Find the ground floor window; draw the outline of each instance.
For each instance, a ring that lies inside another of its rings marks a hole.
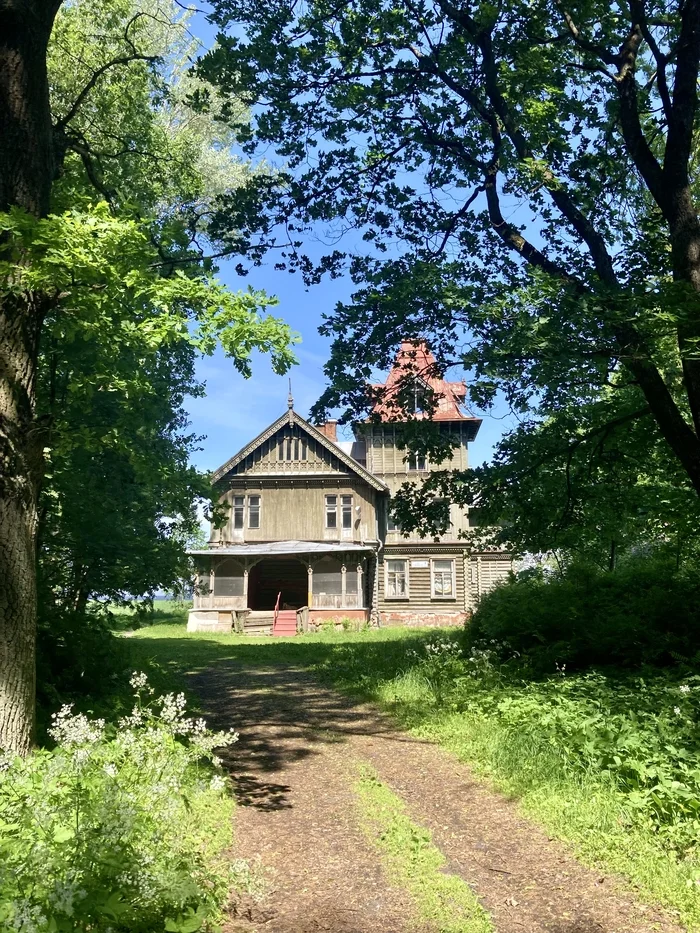
[[[386,584],[385,589],[387,598],[408,598],[408,578],[407,561],[403,559],[386,560]]]
[[[222,562],[214,568],[214,582],[213,593],[215,597],[242,597],[244,590],[244,580],[243,567],[237,561],[229,559]]]
[[[454,598],[456,589],[455,580],[455,561],[452,559],[435,559],[432,561],[431,580],[431,594],[433,598]]]

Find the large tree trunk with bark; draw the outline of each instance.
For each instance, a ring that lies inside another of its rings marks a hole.
[[[36,572],[37,501],[41,471],[42,434],[35,422],[36,370],[40,332],[45,302],[42,296],[14,292],[11,281],[0,282],[0,747],[25,755],[32,745],[35,703]],[[53,145],[46,62],[47,47],[58,2],[37,0],[0,0],[0,212],[17,206],[39,218],[48,212],[54,171]],[[0,259],[10,246],[0,241]]]
[[[41,318],[41,309],[28,306],[27,300],[5,297],[0,304],[0,652],[0,746],[25,755],[29,749],[33,738],[35,692],[36,569],[37,501],[41,462],[41,433],[33,421],[38,342]]]

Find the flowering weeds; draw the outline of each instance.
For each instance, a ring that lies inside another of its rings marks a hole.
[[[219,851],[228,843],[231,803],[226,795],[227,783],[212,750],[236,742],[235,732],[211,732],[202,719],[188,717],[183,696],[170,694],[155,699],[144,674],[132,677],[135,701],[132,713],[120,721],[116,732],[99,719],[92,720],[66,706],[54,715],[49,732],[57,744],[54,751],[40,750],[24,760],[0,756],[0,929],[20,933],[145,933],[162,930],[184,933],[211,929],[233,879]]]

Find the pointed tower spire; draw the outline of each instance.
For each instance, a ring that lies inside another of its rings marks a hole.
[[[289,381],[289,392],[287,401],[288,407],[288,420],[290,425],[294,424],[293,423],[293,412],[294,400],[292,395],[291,378],[290,376]]]

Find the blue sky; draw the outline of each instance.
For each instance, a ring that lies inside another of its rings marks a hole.
[[[188,408],[194,433],[207,436],[192,461],[201,469],[213,471],[287,410],[288,376],[281,377],[272,372],[268,358],[258,353],[253,360],[253,376],[248,379],[243,378],[220,350],[214,356],[203,359],[198,365],[198,378],[206,383],[207,397],[189,400]],[[322,313],[332,311],[337,302],[347,300],[353,288],[349,279],[326,280],[306,290],[298,276],[275,270],[272,265],[253,270],[247,279],[241,279],[229,264],[222,264],[219,278],[235,291],[250,284],[277,296],[280,303],[272,312],[286,320],[303,338],[296,351],[299,362],[290,372],[295,408],[304,418],[326,385],[323,367],[329,355],[329,341],[317,333]],[[504,407],[500,406],[490,414],[473,409],[472,413],[485,419],[470,452],[470,463],[476,465],[490,459],[495,443],[514,422]],[[450,378],[459,378],[463,375],[452,369]]]
[[[273,374],[267,357],[257,354],[253,360],[253,376],[245,380],[219,350],[214,356],[200,360],[197,376],[206,386],[206,397],[188,400],[186,404],[193,432],[204,437],[199,451],[192,458],[194,464],[202,470],[214,470],[263,430],[287,408],[288,378]],[[277,297],[280,303],[272,312],[282,318],[302,337],[296,352],[300,363],[290,372],[296,409],[304,418],[325,387],[323,368],[329,354],[329,341],[318,333],[322,314],[331,312],[338,301],[348,301],[354,288],[349,278],[328,279],[306,290],[299,276],[276,270],[272,259],[269,264],[253,270],[244,280],[235,271],[233,262],[221,264],[219,278],[235,291],[251,285]],[[485,420],[470,450],[470,461],[473,466],[488,461],[498,440],[516,422],[504,405],[489,413],[472,409],[471,413]],[[214,31],[200,13],[191,20],[192,31],[206,48],[214,41]],[[452,369],[449,378],[460,379],[464,375]],[[348,248],[342,241],[337,248]]]

